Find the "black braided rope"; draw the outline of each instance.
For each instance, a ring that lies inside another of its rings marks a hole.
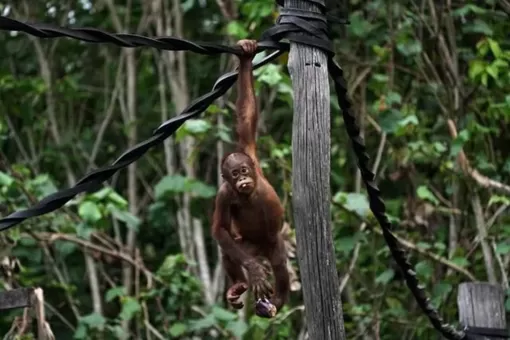
[[[259,44],[258,51],[268,49],[279,49],[253,66],[258,68],[288,50],[288,44],[277,43],[282,38],[320,48],[329,54],[328,68],[334,81],[339,104],[342,110],[345,125],[355,153],[358,159],[358,164],[368,193],[371,210],[381,226],[385,240],[395,260],[403,272],[407,284],[419,305],[424,311],[435,328],[447,338],[453,340],[465,339],[465,333],[455,330],[453,326],[446,324],[430,302],[418,280],[412,266],[407,260],[406,255],[392,231],[392,226],[386,215],[385,206],[368,165],[369,158],[348,97],[342,70],[334,61],[332,47],[325,30],[325,23],[321,19],[297,10],[286,8],[282,24],[267,30]],[[33,207],[12,214],[0,220],[0,231],[10,228],[28,218],[51,212],[59,208],[79,193],[97,191],[103,182],[110,178],[115,172],[135,161],[151,148],[170,136],[188,119],[196,117],[202,112],[216,99],[227,91],[237,79],[237,72],[230,72],[219,78],[213,87],[212,91],[195,100],[179,115],[162,124],[149,139],[139,144],[122,154],[112,165],[93,171],[80,180],[74,187],[60,191],[46,197]],[[196,43],[181,39],[168,37],[162,38],[150,38],[129,34],[111,34],[96,29],[66,28],[37,24],[28,24],[0,16],[0,30],[17,30],[43,38],[64,37],[64,36],[95,43],[104,42],[126,47],[148,46],[165,50],[186,50],[198,53],[211,55],[221,53],[240,54],[239,48],[216,44]],[[303,35],[303,31],[310,35]]]
[[[386,207],[384,202],[381,197],[380,191],[374,181],[376,175],[371,171],[368,163],[370,159],[367,153],[363,138],[361,136],[359,127],[356,121],[356,117],[352,109],[352,105],[348,97],[342,69],[330,58],[328,64],[328,68],[334,81],[338,102],[341,109],[347,132],[351,140],[353,149],[358,160],[358,166],[368,194],[370,208],[380,225],[383,232],[384,238],[395,260],[402,271],[407,285],[411,291],[420,307],[425,313],[434,327],[448,339],[455,340],[461,340],[466,338],[464,332],[456,330],[453,326],[446,323],[439,314],[436,308],[433,307],[423,287],[419,282],[413,267],[407,260],[406,252],[402,248],[392,230],[393,228],[386,214]]]
[[[110,33],[94,28],[78,28],[60,27],[52,24],[30,23],[26,23],[13,19],[4,16],[0,16],[0,30],[13,31],[21,31],[40,38],[48,38],[67,37],[91,43],[110,43],[122,47],[130,48],[139,47],[151,47],[162,50],[181,51],[189,51],[200,54],[213,55],[224,53],[238,55],[242,52],[238,46],[232,47],[220,44],[201,42],[194,42],[184,39],[172,37],[161,37],[151,38],[144,36],[133,34]],[[281,47],[271,42],[261,43],[257,50],[259,52],[266,49],[280,49]]]

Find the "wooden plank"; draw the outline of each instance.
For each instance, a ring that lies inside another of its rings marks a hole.
[[[478,282],[461,283],[459,287],[457,300],[459,311],[459,320],[462,325],[470,327],[479,327],[491,329],[506,329],[506,318],[504,302],[505,300],[505,293],[501,286],[488,283]],[[470,336],[468,340],[503,340],[500,337],[474,336]]]
[[[330,155],[330,88],[326,54],[319,49],[291,42],[288,66],[293,85],[294,107],[292,142],[293,160],[292,197],[294,222],[296,230],[297,250],[304,299],[307,328],[310,339],[333,340],[345,340],[345,334],[337,271],[331,230]],[[316,4],[298,0],[285,0],[285,6],[319,12]]]
[[[31,300],[33,289],[31,288],[21,288],[17,289],[0,292],[0,310],[5,310],[17,308],[22,308],[27,307],[31,305]]]

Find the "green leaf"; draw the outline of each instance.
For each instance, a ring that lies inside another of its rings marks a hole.
[[[335,247],[338,251],[348,253],[353,250],[356,244],[358,239],[356,237],[352,236],[344,236],[346,237],[341,237],[335,240]]]
[[[467,4],[454,10],[452,13],[454,17],[465,16],[470,13],[477,14],[484,14],[488,11],[487,10],[478,6],[474,4]]]
[[[229,321],[237,319],[237,315],[223,308],[217,306],[213,306],[212,309],[212,313],[215,317],[217,319],[223,321]]]
[[[444,243],[440,242],[436,242],[435,241],[434,246],[437,250],[442,251],[446,250],[446,245]]]
[[[407,308],[403,308],[401,301],[399,299],[391,297],[387,297],[385,300],[389,308],[389,312],[391,315],[400,316],[404,315],[404,313],[406,313]]]
[[[346,209],[353,212],[362,217],[367,217],[371,213],[369,203],[367,197],[363,194],[358,193],[354,193],[338,192],[333,198],[333,202],[340,204]]]
[[[417,242],[416,246],[421,249],[426,250],[430,249],[431,247],[432,246],[428,243],[424,242]]]
[[[488,85],[488,75],[489,74],[486,73],[482,74],[481,78],[481,82],[486,88]]]
[[[128,201],[123,197],[114,191],[113,190],[109,193],[108,198],[109,200],[116,204],[120,207],[127,207],[128,203]]]
[[[14,183],[14,179],[9,175],[5,173],[0,171],[0,185],[8,187],[9,186],[13,183]]]
[[[232,139],[228,133],[222,130],[218,130],[216,135],[220,140],[224,142],[231,143],[232,141]]]
[[[43,175],[39,175],[37,176],[33,179],[29,181],[30,184],[37,189],[37,197],[40,198],[54,193],[58,191],[56,187],[48,175],[44,174]]]
[[[128,203],[122,196],[117,193],[110,187],[105,187],[99,191],[92,194],[91,197],[95,198],[96,200],[101,201],[107,199],[113,203],[121,207],[126,207]]]
[[[415,126],[419,125],[419,121],[417,116],[415,115],[410,115],[406,117],[399,121],[398,122],[398,126],[403,127],[407,126],[408,125],[415,125]]]
[[[373,45],[372,48],[373,52],[380,58],[382,59],[386,57],[389,53],[389,49],[384,47],[382,47],[378,45]]]
[[[122,327],[119,325],[115,325],[111,326],[107,326],[107,329],[112,333],[113,333],[115,339],[128,339],[129,337]]]
[[[350,23],[347,27],[350,35],[354,37],[361,38],[367,37],[371,30],[372,30],[373,26],[370,21],[366,20],[361,12],[357,11],[351,14],[349,18]]]
[[[395,104],[401,104],[402,100],[402,98],[400,94],[396,92],[389,92],[385,97],[385,103],[389,106],[391,106]]]
[[[433,289],[434,295],[443,296],[447,295],[452,291],[453,287],[451,284],[447,283],[439,283],[435,285]]]
[[[106,198],[113,190],[109,187],[106,187],[96,192],[91,195],[92,197],[97,199],[98,200],[102,200]]]
[[[76,235],[80,238],[89,240],[91,235],[94,231],[94,230],[91,226],[84,222],[81,222],[76,225]]]
[[[389,109],[384,111],[380,113],[379,122],[380,125],[382,130],[387,133],[391,133],[395,132],[398,128],[399,127],[399,123],[403,118],[403,117],[402,113],[398,110],[393,109]]]
[[[212,128],[212,125],[208,121],[201,119],[190,119],[185,122],[182,127],[178,129],[175,135],[175,142],[179,142],[183,140],[187,136],[199,136],[204,134]]]
[[[181,7],[183,12],[187,12],[195,7],[195,4],[196,0],[183,0],[181,3]]]
[[[206,112],[209,114],[218,114],[225,113],[226,110],[221,108],[218,105],[212,104],[207,107]]]
[[[417,188],[417,194],[420,199],[426,200],[434,204],[435,205],[439,205],[439,201],[435,196],[428,188],[427,186],[422,185]]]
[[[190,329],[192,331],[198,331],[208,329],[217,324],[216,319],[213,314],[208,314],[208,315],[201,319],[191,321],[190,324],[191,324]]]
[[[226,28],[227,32],[227,34],[235,37],[239,39],[243,39],[249,36],[249,33],[239,21],[232,21],[230,22],[229,22]]]
[[[457,137],[452,142],[451,148],[450,151],[450,156],[452,156],[456,157],[461,150],[464,144],[469,140],[470,136],[469,132],[467,130],[463,130],[461,131],[460,131]]]
[[[501,255],[508,255],[506,254],[510,253],[510,243],[506,242],[498,243],[496,246],[496,253],[500,254]]]
[[[275,86],[277,85],[282,81],[283,77],[281,73],[281,69],[282,68],[277,65],[273,64],[269,64],[255,71],[254,73],[258,80],[271,86]]]
[[[417,55],[421,53],[423,49],[422,46],[421,42],[419,40],[411,39],[407,39],[405,40],[397,43],[397,50],[403,55],[407,57],[409,57]]]
[[[100,314],[95,312],[88,315],[80,317],[80,323],[82,323],[88,326],[88,328],[96,329],[100,329],[103,328],[106,323],[106,319]]]
[[[86,339],[87,337],[87,329],[85,325],[83,324],[79,324],[76,329],[73,336],[74,339]]]
[[[80,217],[89,222],[96,222],[101,219],[102,215],[99,208],[94,202],[90,201],[86,201],[81,204],[80,204],[78,212]]]
[[[186,333],[187,329],[188,328],[186,324],[180,322],[176,322],[169,328],[169,332],[171,336],[177,338]]]
[[[493,54],[496,58],[501,58],[503,55],[502,51],[497,41],[494,40],[489,38],[488,41],[488,43]]]
[[[394,270],[392,269],[387,269],[376,278],[375,281],[376,283],[380,283],[384,285],[385,285],[390,282],[393,278],[395,274]]]
[[[106,292],[105,297],[106,302],[110,302],[114,300],[115,298],[124,296],[125,294],[126,296],[126,291],[125,287],[121,286],[122,287],[115,287],[110,289]]]
[[[498,78],[498,71],[497,67],[492,64],[486,68],[487,75],[488,73],[493,79],[497,80]]]
[[[122,320],[131,320],[136,314],[137,313],[141,311],[141,307],[137,300],[131,297],[123,297],[125,298],[121,299],[122,303],[122,309],[120,315],[119,315]]]
[[[432,303],[438,308],[441,304],[446,299],[453,289],[452,285],[448,283],[438,283],[433,287],[432,298]]]
[[[174,273],[175,271],[180,269],[183,264],[186,264],[186,260],[182,254],[177,254],[175,255],[171,255],[167,256],[159,268],[158,267],[157,274],[160,275],[170,275]]]
[[[185,122],[183,126],[189,133],[194,134],[198,134],[205,133],[211,129],[211,123],[203,119],[190,119]]]
[[[234,321],[228,322],[225,328],[233,334],[236,338],[241,339],[242,339],[243,335],[248,331],[248,327],[247,323],[242,320],[238,320]]]
[[[473,21],[469,21],[465,23],[461,26],[463,34],[464,33],[480,33],[488,36],[492,36],[494,33],[491,27],[484,21],[480,19],[474,19]]]
[[[211,198],[215,196],[216,194],[216,188],[205,183],[201,181],[193,179],[188,179],[186,185],[186,191],[192,193],[194,197],[207,198]]]
[[[233,141],[231,137],[231,129],[228,127],[222,124],[217,126],[217,131],[216,133],[218,138],[223,141],[228,143],[232,143]]]
[[[216,188],[198,180],[189,178],[179,175],[173,175],[171,176],[165,176],[155,187],[155,193],[156,199],[161,199],[170,194],[177,193],[181,193],[188,192],[192,194],[196,197],[206,198],[210,198],[216,196]]]
[[[501,204],[508,205],[510,204],[510,200],[507,196],[492,195],[489,200],[488,205],[489,207],[493,205],[494,204],[500,203]]]
[[[455,257],[450,260],[453,263],[461,267],[467,267],[469,265],[469,261],[464,257],[462,257],[458,256],[460,257]]]
[[[74,252],[78,248],[77,244],[69,241],[62,240],[58,240],[53,243],[56,249],[61,257],[64,258]]]
[[[388,75],[384,74],[376,73],[372,75],[372,80],[383,84],[387,83],[389,80],[389,79]]]
[[[163,177],[156,185],[155,188],[155,193],[156,199],[160,199],[164,196],[169,193],[177,193],[184,192],[185,185],[186,181],[186,177],[179,175],[171,175]]]
[[[415,269],[416,273],[425,279],[429,279],[432,276],[433,272],[433,268],[428,261],[421,261],[416,264]]]
[[[434,142],[433,147],[434,145],[434,148],[437,152],[442,153],[446,151],[447,149],[447,147],[443,144],[440,142]]]
[[[111,213],[114,218],[125,223],[128,227],[129,228],[137,231],[141,223],[141,221],[138,217],[127,211],[118,209],[117,207],[112,204],[108,204],[107,207],[108,211]]]
[[[487,63],[481,60],[475,60],[470,63],[469,70],[469,78],[474,81],[477,77],[485,72],[485,68],[487,67]]]

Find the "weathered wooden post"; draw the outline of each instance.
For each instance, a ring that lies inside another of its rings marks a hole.
[[[29,307],[31,306],[31,302],[33,290],[32,288],[21,288],[0,292],[0,310],[6,310],[20,308]]]
[[[0,311],[19,308],[24,308],[24,312],[22,317],[16,317],[10,330],[7,334],[3,335],[3,339],[10,339],[12,334],[16,334],[18,331],[19,324],[23,324],[30,316],[28,315],[33,314],[37,322],[37,339],[40,340],[55,339],[50,326],[46,321],[45,315],[44,296],[42,288],[19,288],[16,289],[0,292]],[[19,320],[25,320],[22,322]]]
[[[458,292],[458,298],[459,320],[462,325],[468,327],[467,332],[468,340],[503,340],[506,327],[506,319],[504,301],[505,296],[504,291],[500,286],[487,283],[477,282],[461,283]],[[470,333],[469,330],[472,326],[474,331],[479,331]],[[472,333],[482,333],[487,335],[475,335]],[[508,337],[508,330],[505,335]]]
[[[345,340],[345,334],[342,310],[332,237],[330,209],[331,200],[330,183],[330,92],[327,63],[327,55],[319,49],[296,43],[291,43],[288,66],[293,85],[294,98],[293,135],[292,139],[293,157],[293,177],[292,181],[293,193],[294,222],[296,229],[297,251],[302,281],[307,327],[310,339],[331,340]],[[305,9],[319,13],[319,8],[313,3],[297,0],[285,0],[285,7]]]

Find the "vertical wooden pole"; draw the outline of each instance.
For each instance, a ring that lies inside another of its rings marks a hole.
[[[505,296],[504,291],[500,286],[487,283],[474,282],[460,284],[458,292],[458,298],[459,320],[461,324],[465,326],[489,328],[490,329],[506,329],[506,319],[504,301]],[[486,340],[497,339],[501,340],[501,338],[481,336],[469,337],[469,340]]]
[[[339,291],[339,284],[332,238],[330,208],[331,201],[330,172],[330,92],[326,54],[319,49],[291,42],[288,66],[293,85],[294,101],[293,131],[292,136],[293,160],[292,198],[294,222],[296,229],[297,251],[302,281],[307,326],[310,339],[331,340],[345,340],[345,335],[341,301]],[[299,8],[320,12],[315,4],[297,0],[285,0],[285,7]]]

